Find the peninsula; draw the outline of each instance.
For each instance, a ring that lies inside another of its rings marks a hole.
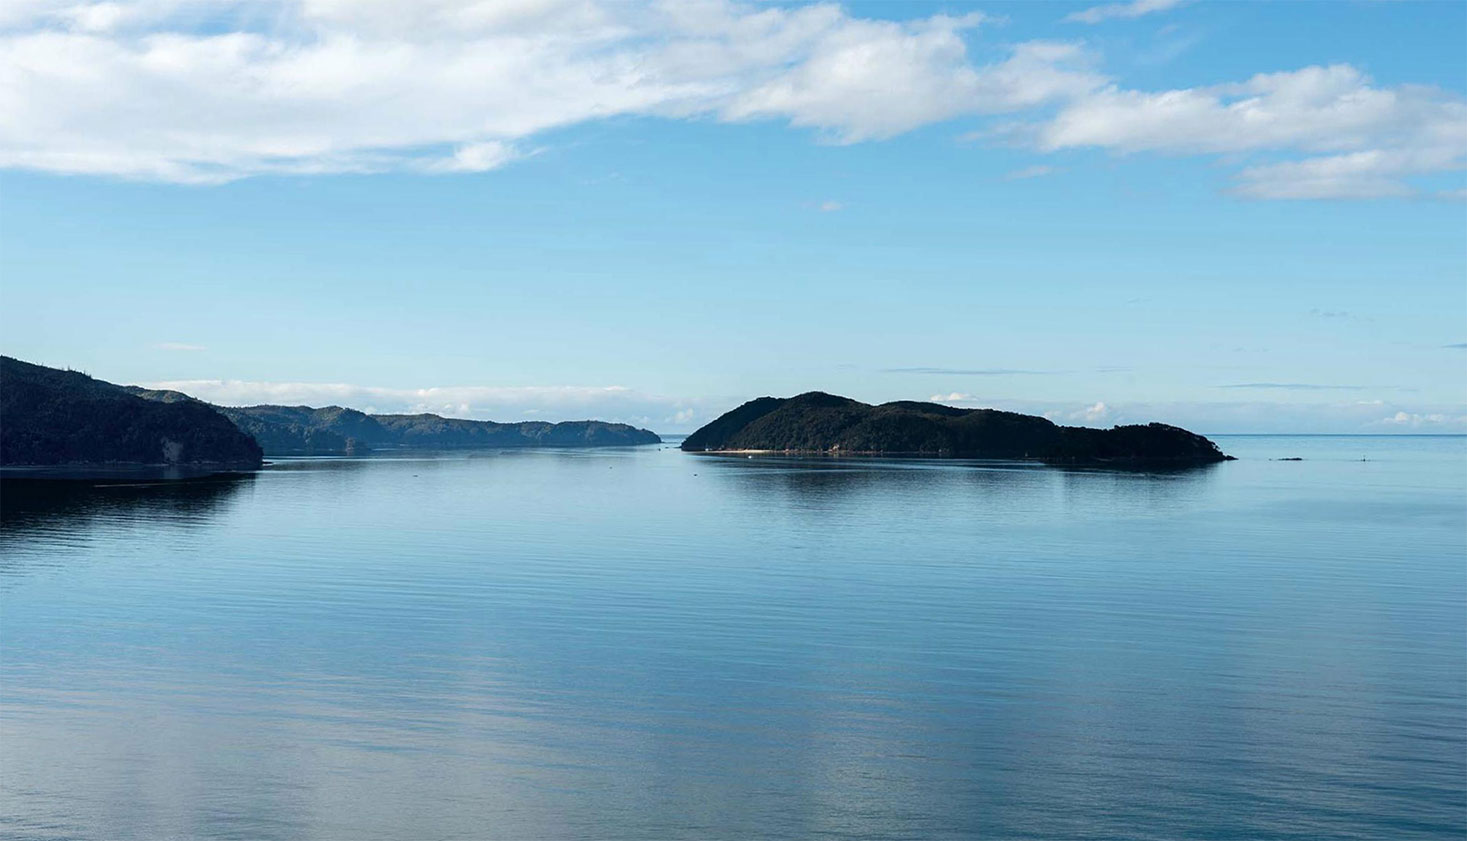
[[[441,417],[433,414],[373,415],[344,407],[272,406],[229,407],[213,405],[182,393],[111,384],[79,372],[46,367],[0,355],[0,467],[105,467],[109,470],[149,466],[188,468],[193,473],[258,468],[266,455],[340,455],[388,449],[488,449],[538,447],[602,447],[661,443],[656,433],[625,424],[595,421],[501,423]]]
[[[1231,460],[1209,439],[1177,427],[1156,423],[1099,429],[1061,426],[1041,417],[990,409],[965,409],[924,402],[902,401],[873,405],[821,392],[811,392],[788,398],[761,397],[733,409],[688,436],[680,447],[687,452],[769,451],[791,453],[916,455],[947,457],[1036,460],[1052,464],[1094,464],[1188,466]]]
[[[165,403],[143,399],[118,386],[77,372],[50,368],[0,356],[0,467],[106,466],[110,469],[156,467],[205,472],[259,468],[263,452],[255,440],[214,408],[196,401]]]
[[[507,423],[444,417],[434,414],[371,414],[338,406],[317,407],[304,406],[260,405],[240,407],[212,406],[256,439],[268,455],[342,455],[394,449],[469,449],[539,447],[604,447],[661,443],[661,438],[651,431],[626,424],[589,420],[559,422],[531,421]],[[181,392],[127,387],[134,395],[159,402],[202,402]]]

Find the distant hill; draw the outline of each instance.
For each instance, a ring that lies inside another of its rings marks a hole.
[[[49,368],[0,355],[0,466],[118,465],[202,465],[244,469],[258,467],[263,459],[260,446],[220,412],[198,401],[157,402],[140,398],[122,387],[76,372]]]
[[[403,448],[450,449],[537,447],[598,447],[661,443],[661,438],[654,433],[625,424],[589,420],[554,423],[534,421],[512,423],[446,418],[432,414],[400,415],[371,415],[352,409],[335,406],[323,407],[262,405],[246,407],[214,407],[259,442],[267,455],[363,453],[372,450]],[[166,402],[199,401],[179,392],[131,388],[132,393],[151,400]]]
[[[963,409],[932,403],[905,401],[874,405],[820,392],[812,392],[789,398],[762,397],[734,409],[691,434],[680,446],[687,451],[757,450],[812,453],[903,454],[1002,459],[1027,459],[1070,464],[1133,463],[1188,465],[1229,460],[1209,439],[1176,427],[1158,423],[1114,427],[1108,430],[1059,426],[1045,418],[989,409]]]

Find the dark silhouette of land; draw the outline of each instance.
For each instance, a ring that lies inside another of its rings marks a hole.
[[[70,478],[129,475],[132,467],[168,467],[167,476],[258,468],[264,455],[364,453],[375,449],[448,449],[536,447],[595,447],[661,443],[657,434],[625,424],[594,421],[502,423],[446,418],[431,414],[373,415],[341,407],[272,406],[218,407],[182,393],[115,385],[78,372],[45,367],[0,355],[0,467],[51,467],[50,476]],[[64,467],[85,468],[80,472],[59,470]]]
[[[251,469],[261,466],[262,447],[221,413],[206,404],[190,401],[164,403],[142,399],[121,387],[80,373],[39,366],[8,357],[0,357],[0,465],[156,465]]]
[[[383,449],[470,449],[477,448],[622,446],[661,443],[661,438],[652,432],[625,424],[591,420],[554,423],[539,421],[508,423],[450,418],[427,413],[410,415],[372,414],[337,406],[318,408],[303,406],[260,405],[245,407],[213,406],[243,430],[256,438],[267,455],[354,454]],[[163,402],[200,402],[184,393],[128,387],[134,395]]]
[[[811,392],[790,398],[763,397],[741,405],[694,432],[680,446],[686,451],[769,451],[799,453],[918,455],[952,457],[1037,460],[1054,464],[1097,464],[1186,466],[1231,460],[1209,439],[1177,427],[1156,423],[1100,429],[1059,426],[1046,418],[989,409],[963,409],[933,403],[902,401],[873,405],[821,392]]]

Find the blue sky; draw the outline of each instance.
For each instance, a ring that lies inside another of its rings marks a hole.
[[[576,0],[201,3],[175,0],[80,5],[27,0],[0,17],[0,350],[34,361],[80,368],[110,381],[168,384],[223,403],[300,402],[508,419],[600,416],[685,432],[749,397],[822,389],[873,401],[916,398],[1046,413],[1057,420],[1098,425],[1159,419],[1210,432],[1467,432],[1467,47],[1467,3],[774,4],[605,4]]]

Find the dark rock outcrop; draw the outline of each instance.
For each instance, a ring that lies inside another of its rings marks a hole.
[[[757,450],[806,453],[899,454],[1005,459],[1030,459],[1059,464],[1125,464],[1192,465],[1229,460],[1209,439],[1176,427],[1158,423],[1114,427],[1108,430],[1059,426],[1045,418],[989,409],[963,409],[932,403],[903,401],[874,405],[820,392],[812,392],[789,398],[760,397],[729,412],[690,435],[680,446],[687,451]]]

